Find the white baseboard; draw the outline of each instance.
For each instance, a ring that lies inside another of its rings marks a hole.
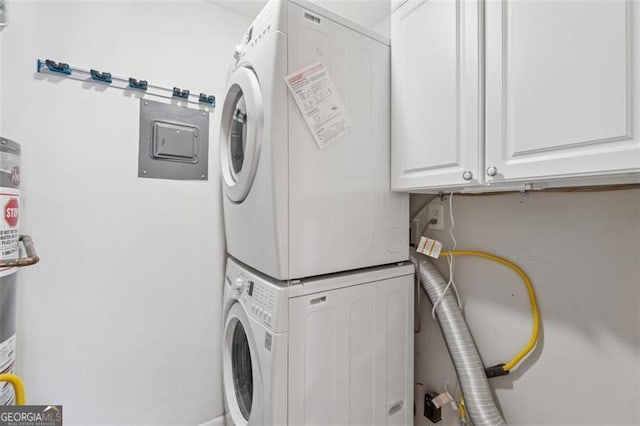
[[[202,423],[197,426],[225,426],[225,416],[224,414],[220,416]]]

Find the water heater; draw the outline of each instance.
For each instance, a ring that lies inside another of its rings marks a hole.
[[[7,14],[7,7],[6,0],[0,0],[0,31],[1,31],[8,25]]]
[[[0,374],[13,373],[16,354],[16,310],[17,274],[19,267],[33,265],[39,260],[35,252],[31,238],[20,234],[21,199],[20,194],[20,159],[21,149],[19,144],[4,138],[0,138],[0,213],[1,217],[0,222]],[[15,404],[15,397],[13,387],[7,382],[0,382],[0,405]],[[24,243],[26,256],[21,258],[20,241]]]

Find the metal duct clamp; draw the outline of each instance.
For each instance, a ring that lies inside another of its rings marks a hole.
[[[10,260],[0,260],[0,268],[21,267],[30,266],[34,265],[39,262],[40,258],[37,254],[31,237],[27,235],[20,235],[19,240],[23,243],[26,253],[26,257]]]

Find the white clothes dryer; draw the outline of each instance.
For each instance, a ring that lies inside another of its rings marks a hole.
[[[223,375],[227,425],[371,424],[413,424],[413,266],[407,264],[366,269],[356,273],[340,273],[317,279],[309,279],[287,286],[229,258],[227,264],[224,290]]]
[[[297,0],[271,0],[257,17],[236,49],[221,114],[220,154],[224,193],[224,215],[228,253],[237,259],[276,279],[294,279],[408,260],[408,195],[390,192],[390,65],[388,40],[310,3]],[[323,149],[319,148],[285,82],[285,76],[318,62],[325,65],[354,127]]]

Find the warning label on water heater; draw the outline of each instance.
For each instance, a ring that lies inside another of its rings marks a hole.
[[[7,373],[13,373],[16,349],[16,337],[15,334],[4,341],[0,343],[0,373],[4,374]],[[2,382],[0,385],[0,405],[7,405],[15,403],[15,395],[12,386],[7,382]]]
[[[18,257],[19,253],[18,243],[19,237],[20,207],[19,192],[16,190],[12,190],[4,187],[0,193],[0,206],[3,217],[0,221],[0,260],[14,259]]]
[[[353,125],[347,114],[343,103],[327,70],[322,63],[316,63],[285,77],[286,82],[318,146],[323,149],[337,138],[351,129]]]

